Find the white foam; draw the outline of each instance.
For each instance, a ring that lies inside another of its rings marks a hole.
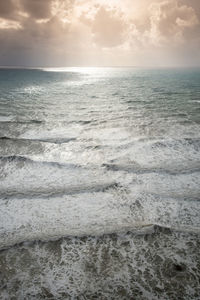
[[[73,196],[67,196],[50,198],[18,199],[12,199],[8,201],[1,202],[0,216],[1,242],[1,247],[12,245],[23,241],[40,240],[47,240],[69,235],[76,236],[93,234],[95,235],[105,233],[114,232],[128,228],[133,227],[133,222],[127,221],[127,217],[129,213],[127,207],[119,209],[118,205],[114,206],[118,199],[113,197],[112,193],[103,193],[99,192],[90,194],[86,193],[82,194],[77,194]]]
[[[67,126],[67,128],[65,128],[61,125],[56,127],[52,127],[52,123],[51,126],[42,128],[41,127],[39,128],[28,130],[24,133],[19,136],[19,138],[30,139],[44,139],[42,140],[48,139],[46,140],[53,138],[58,140],[64,138],[76,138],[80,133],[82,129],[82,126],[78,124]]]
[[[97,192],[58,196],[53,197],[15,198],[1,200],[0,217],[0,240],[2,248],[7,247],[25,241],[41,240],[46,241],[59,238],[65,236],[100,235],[105,233],[122,232],[136,228],[140,228],[149,224],[157,224],[190,232],[199,231],[200,227],[199,215],[200,213],[200,203],[195,201],[180,200],[168,198],[157,197],[139,192],[134,191],[128,193],[115,188],[105,192]]]
[[[0,191],[1,195],[13,195],[11,194],[30,195],[28,196],[47,194],[47,195],[56,194],[67,194],[99,190],[104,189],[115,183],[114,178],[110,179],[108,174],[105,174],[103,170],[91,170],[71,165],[60,165],[44,162],[40,163],[21,159],[16,157],[16,159],[9,161],[9,159],[0,167],[4,169],[5,174],[2,176],[0,184]]]
[[[0,115],[0,122],[8,122],[13,120],[15,118],[12,116],[4,116]]]

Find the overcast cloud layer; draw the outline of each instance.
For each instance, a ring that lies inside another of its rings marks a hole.
[[[17,66],[112,66],[200,66],[200,0],[87,0],[0,0],[0,65]]]

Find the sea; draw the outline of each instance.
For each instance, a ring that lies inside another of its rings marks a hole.
[[[0,73],[0,300],[85,299],[180,300],[200,300],[200,69],[124,68],[57,68],[23,69],[1,68]]]

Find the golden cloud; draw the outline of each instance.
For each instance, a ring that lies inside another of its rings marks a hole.
[[[149,60],[156,64],[158,59],[169,61],[173,53],[175,58],[179,54],[184,65],[186,55],[192,57],[194,64],[200,63],[196,50],[200,45],[200,26],[199,22],[200,10],[200,2],[196,0],[143,0],[139,1],[133,0],[113,0],[109,1],[103,0],[23,0],[9,0],[0,3],[0,42],[2,46],[0,50],[0,64],[8,62],[19,63],[24,56],[32,64],[48,64],[55,65],[68,63],[73,64],[99,64],[121,64],[132,65],[137,62],[142,64]]]

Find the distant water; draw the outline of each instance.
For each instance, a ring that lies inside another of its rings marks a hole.
[[[0,299],[114,299],[155,300],[200,299],[200,81],[200,70],[163,70],[124,68],[72,68],[68,69],[25,70],[0,69]]]

